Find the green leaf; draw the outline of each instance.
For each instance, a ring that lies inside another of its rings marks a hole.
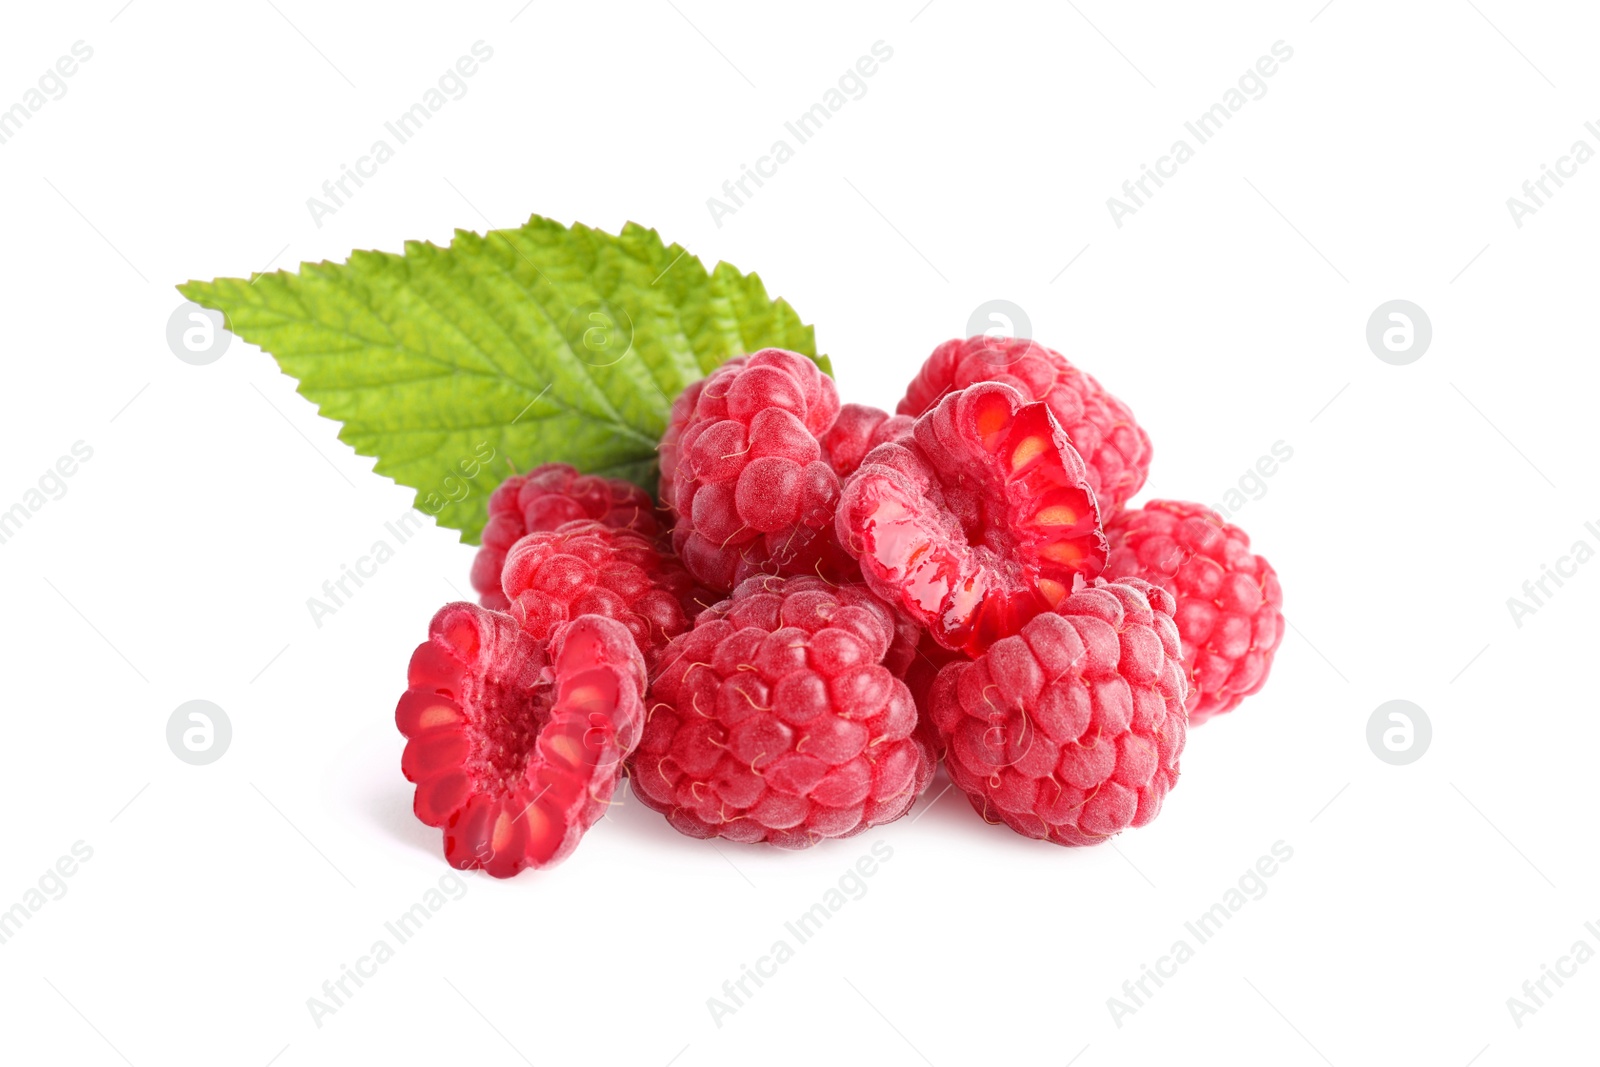
[[[802,352],[831,374],[827,357],[815,354],[814,333],[785,301],[770,299],[759,277],[720,262],[711,272],[676,244],[665,246],[656,232],[629,222],[618,236],[534,216],[522,228],[478,234],[460,230],[448,248],[409,241],[404,255],[357,250],[345,264],[317,263],[242,279],[194,280],[178,287],[187,299],[225,314],[231,331],[269,352],[322,414],[343,423],[339,436],[359,453],[377,458],[376,471],[417,490],[417,507],[475,543],[485,520],[485,497],[503,478],[545,462],[566,462],[586,472],[624,478],[654,490],[657,445],[672,401],[684,387],[729,359],[770,346]]]

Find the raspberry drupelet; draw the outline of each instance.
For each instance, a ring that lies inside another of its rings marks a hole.
[[[820,438],[824,456],[842,480],[856,471],[870,451],[879,445],[899,439],[910,432],[914,419],[906,415],[893,415],[871,406],[851,403],[842,405],[832,428]]]

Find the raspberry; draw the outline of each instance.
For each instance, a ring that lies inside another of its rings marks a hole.
[[[503,593],[508,598],[510,614],[536,639],[545,640],[569,620],[588,614],[604,616],[624,624],[649,664],[671,638],[687,630],[693,618],[714,597],[699,588],[675,557],[663,552],[655,542],[635,531],[610,528],[591,520],[566,523],[554,530],[533,532],[518,540],[507,553],[502,573]]]
[[[912,736],[918,718],[909,690],[883,663],[896,634],[893,614],[861,585],[833,586],[818,578],[758,576],[741,583],[730,598],[704,611],[691,631],[672,640],[651,683],[649,720],[630,768],[635,793],[685,835],[801,848],[827,838],[848,836],[903,816],[932,777],[933,763],[925,746]]]
[[[830,577],[848,575],[849,563],[833,539],[831,523],[839,489],[838,477],[823,457],[818,438],[830,428],[840,410],[834,383],[807,357],[780,349],[767,349],[722,366],[707,379],[675,440],[670,425],[662,459],[673,467],[667,479],[677,520],[672,542],[690,572],[708,586],[723,592],[752,575],[814,573]]]
[[[860,561],[863,578],[883,599],[901,608],[945,647],[976,655],[998,638],[1013,634],[1031,616],[1050,609],[1072,589],[1077,578],[1097,575],[1106,559],[1106,544],[1082,462],[1042,402],[1026,403],[1016,389],[1000,383],[981,383],[949,395],[917,419],[911,436],[874,449],[845,484],[836,515],[838,539]]]
[[[1053,613],[1039,614],[972,662],[958,661],[941,669],[929,696],[931,717],[943,743],[947,772],[986,821],[1001,820],[1021,834],[1065,845],[1093,845],[1130,826],[1142,826],[1154,818],[1177,777],[1186,734],[1185,685],[1172,596],[1138,579],[1099,580],[1065,598]]]
[[[923,636],[922,628],[903,613],[890,608],[878,599],[877,604],[889,611],[893,619],[894,635],[889,648],[882,659],[882,664],[896,676],[903,679],[918,657],[919,643]]]
[[[658,446],[659,472],[659,496],[665,508],[672,509],[675,497],[675,478],[681,454],[681,440],[683,432],[693,414],[700,395],[709,379],[703,378],[693,382],[682,391],[671,405],[667,427]],[[721,369],[743,367],[746,357],[739,357],[724,364]]]
[[[423,824],[444,828],[444,856],[457,869],[482,868],[495,877],[510,877],[526,867],[541,868],[565,858],[607,806],[625,758],[638,742],[643,724],[644,664],[629,634],[617,621],[587,615],[564,627],[550,645],[522,632],[512,617],[463,602],[441,608],[430,623],[429,639],[417,648],[409,665],[409,687],[396,706],[396,724],[407,739],[401,770],[415,786],[414,811]]]
[[[933,725],[929,702],[929,696],[938,673],[948,663],[968,660],[963,654],[945,649],[925,633],[921,633],[908,667],[903,673],[897,672],[904,679],[918,709],[918,723],[915,735],[926,745],[937,761],[944,758],[944,746]]]
[[[551,463],[505,480],[490,495],[487,506],[489,518],[482,535],[482,544],[474,560],[470,578],[483,606],[504,612],[509,606],[501,586],[501,571],[507,551],[520,538],[529,532],[552,530],[567,522],[591,518],[609,527],[634,530],[650,538],[661,536],[665,524],[658,516],[650,495],[630,482],[581,474],[569,465]]]
[[[1177,600],[1175,616],[1189,682],[1188,714],[1191,725],[1231,710],[1264,685],[1276,650],[1284,634],[1281,586],[1268,561],[1249,552],[1249,536],[1203,505],[1171,501],[1151,501],[1142,508],[1121,513],[1105,527],[1112,549],[1105,572],[1109,577],[1138,577],[1163,588]]]
[[[832,427],[821,439],[823,454],[841,480],[857,470],[868,452],[877,445],[896,440],[910,432],[914,420],[908,415],[892,415],[870,406],[851,403],[843,405]]]
[[[914,654],[910,657],[907,669],[899,674],[906,682],[919,708],[925,710],[928,693],[937,674],[948,663],[968,658],[961,653],[949,650],[940,645],[925,632],[919,632],[920,640],[914,648]]]
[[[916,416],[933,406],[945,393],[982,381],[1000,381],[1019,389],[1029,400],[1044,400],[1087,466],[1090,484],[1105,515],[1109,517],[1137,493],[1147,478],[1151,455],[1150,441],[1125,404],[1104,390],[1095,379],[1072,365],[1064,356],[1031,340],[977,336],[964,340],[951,340],[935,348],[898,406],[898,413]]]

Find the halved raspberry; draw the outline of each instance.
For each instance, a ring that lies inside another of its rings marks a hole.
[[[716,597],[700,588],[676,558],[660,549],[658,543],[632,530],[614,529],[588,520],[568,523],[550,531],[533,532],[518,540],[507,553],[502,573],[502,589],[509,602],[509,611],[535,639],[549,639],[559,626],[582,615],[595,614],[619,621],[628,629],[649,664],[671,638],[688,629],[693,618]]]
[[[909,691],[884,663],[897,634],[892,612],[861,585],[833,586],[818,578],[761,576],[742,583],[729,598],[703,613],[692,630],[673,640],[652,679],[645,735],[629,766],[635,794],[684,834],[801,848],[827,838],[848,836],[903,816],[932,777],[933,764],[925,745],[913,734],[918,718]]]
[[[1160,499],[1118,515],[1105,528],[1112,550],[1104,573],[1112,577],[1136,576],[1163,588],[1176,597],[1175,619],[1182,643],[1189,684],[1188,713],[1191,726],[1231,710],[1265,684],[1276,650],[1285,632],[1282,591],[1276,573],[1264,558],[1251,552],[1249,536],[1203,505]]]
[[[861,563],[862,575],[875,592],[906,612],[944,646],[976,655],[998,638],[1014,634],[1027,619],[1054,606],[1073,589],[1076,580],[1098,574],[1108,554],[1096,503],[1081,460],[1042,402],[1026,403],[1016,390],[1000,383],[981,383],[950,395],[917,419],[911,436],[875,449],[845,484],[836,518],[838,539]]]
[[[689,571],[710,588],[724,592],[751,575],[814,573],[829,577],[848,576],[851,566],[833,538],[832,518],[839,491],[838,477],[823,457],[818,438],[831,427],[840,408],[834,384],[809,358],[782,349],[766,349],[718,368],[695,396],[693,410],[677,429],[678,408],[663,444],[664,481],[673,495],[668,502],[677,515],[672,543]]]
[[[820,438],[824,457],[842,480],[858,469],[865,456],[876,446],[896,440],[910,432],[914,419],[907,415],[893,415],[868,405],[849,403],[842,406],[832,427]]]
[[[1002,382],[1020,390],[1027,399],[1045,402],[1086,465],[1088,480],[1107,519],[1137,493],[1147,478],[1151,455],[1151,442],[1126,405],[1059,353],[1026,338],[998,338],[981,335],[942,343],[928,358],[897,408],[899,414],[917,416],[930,408],[946,394],[983,381]]]
[[[396,709],[397,726],[407,739],[401,770],[416,787],[413,810],[423,823],[444,829],[444,855],[458,869],[482,868],[495,877],[510,877],[526,867],[542,868],[565,857],[604,810],[615,787],[624,760],[638,742],[643,723],[644,662],[627,631],[613,620],[587,615],[564,627],[550,647],[522,632],[513,618],[460,601],[443,607],[431,621],[429,637],[411,656],[408,687]]]
[[[1176,779],[1186,736],[1185,685],[1172,595],[1141,580],[1096,581],[1062,600],[1056,611],[1031,618],[1017,635],[1000,639],[975,661],[957,661],[941,669],[929,696],[930,715],[943,743],[946,770],[986,821],[1002,821],[1021,834],[1063,845],[1091,845],[1154,819]]]
[[[490,495],[487,506],[489,517],[471,570],[471,580],[483,606],[503,611],[509,607],[501,588],[501,571],[507,551],[518,539],[530,532],[553,530],[567,522],[590,519],[612,528],[633,530],[649,538],[661,537],[668,524],[668,517],[656,509],[648,493],[630,482],[582,474],[570,465],[550,463],[505,480]]]

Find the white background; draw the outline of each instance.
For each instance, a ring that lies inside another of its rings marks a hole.
[[[1600,922],[1600,866],[1593,851],[1597,562],[1584,566],[1518,628],[1505,602],[1600,522],[1594,472],[1594,255],[1600,162],[1583,169],[1518,229],[1505,202],[1600,119],[1594,14],[1582,5],[1344,0],[1305,3],[741,5],[679,0],[602,8],[516,0],[468,5],[106,1],[8,10],[0,48],[0,106],[10,106],[78,39],[95,55],[0,152],[6,369],[0,509],[13,505],[80,439],[94,455],[0,552],[6,673],[0,909],[17,902],[80,839],[94,854],[0,951],[0,1058],[89,1064],[544,1063],[1048,1063],[1497,1064],[1592,1061],[1600,963],[1587,964],[1518,1028],[1505,1002]],[[925,354],[994,297],[1025,307],[1037,338],[1063,351],[1130,403],[1155,442],[1151,495],[1217,502],[1280,439],[1294,454],[1235,517],[1281,574],[1291,629],[1264,692],[1191,734],[1180,783],[1157,822],[1099,849],[1057,850],[983,823],[940,779],[908,820],[801,854],[691,841],[631,800],[598,825],[566,865],[499,884],[479,877],[319,1028],[306,1003],[447,872],[436,833],[414,822],[391,712],[432,610],[464,588],[472,550],[430,524],[319,630],[305,602],[378,539],[413,498],[344,446],[265,354],[239,340],[212,366],[182,364],[164,342],[177,284],[522,222],[530,212],[615,230],[627,219],[762,277],[814,324],[847,398],[891,406]],[[415,140],[319,229],[304,204],[480,38],[495,55]],[[822,132],[719,229],[704,203],[881,39],[894,55]],[[1105,204],[1280,39],[1294,58],[1136,214],[1115,226]],[[706,1006],[878,841],[894,851],[855,899],[719,1029]],[[1294,857],[1120,1028],[1106,1006],[1280,839]],[[1379,762],[1364,734],[1374,707],[1396,697],[1416,701],[1433,721],[1432,747],[1409,767]],[[167,716],[195,697],[225,708],[235,736],[219,763],[185,766],[166,747]],[[1380,363],[1363,338],[1373,308],[1402,297],[1432,317],[1432,347],[1409,367]]]

